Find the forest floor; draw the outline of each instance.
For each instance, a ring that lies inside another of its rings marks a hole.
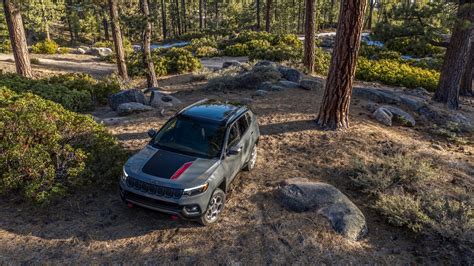
[[[117,189],[81,191],[45,209],[0,200],[0,262],[18,263],[22,262],[77,263],[118,263],[237,264],[251,265],[272,264],[421,264],[458,263],[466,255],[440,240],[422,236],[388,225],[384,219],[369,206],[373,199],[355,189],[347,175],[351,168],[351,159],[355,157],[370,157],[387,147],[404,146],[411,154],[424,154],[446,162],[442,169],[448,174],[465,178],[471,192],[473,187],[473,160],[474,148],[472,137],[467,145],[453,144],[430,134],[422,123],[413,128],[383,126],[371,118],[363,99],[354,98],[351,103],[351,129],[336,132],[322,131],[315,127],[314,121],[322,96],[314,91],[291,89],[270,93],[265,97],[254,97],[250,107],[258,116],[262,135],[259,147],[257,166],[251,173],[244,172],[234,181],[222,218],[218,224],[204,227],[192,222],[173,219],[169,216],[137,207],[130,209],[120,201]],[[367,220],[369,232],[366,238],[357,242],[348,240],[333,232],[326,220],[312,212],[292,213],[281,207],[274,192],[282,180],[293,177],[304,177],[310,180],[326,182],[339,188],[362,210]],[[158,128],[178,109],[171,109],[162,114],[158,110],[111,120],[116,115],[107,107],[101,107],[93,115],[108,119],[107,126],[126,148],[133,152],[140,150],[149,141],[146,132],[150,127]],[[168,92],[182,100],[185,105],[206,97],[224,100],[235,100],[252,97],[252,91],[210,92],[202,89],[205,82],[195,82],[190,74],[163,78],[159,84]],[[474,105],[472,101],[463,101],[464,114],[472,120]],[[441,145],[444,149],[434,149],[433,143]]]

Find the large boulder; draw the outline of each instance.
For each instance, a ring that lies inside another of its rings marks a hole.
[[[392,104],[396,104],[400,103],[400,97],[395,93],[391,91],[387,90],[373,88],[355,87],[354,86],[352,95],[357,96],[372,101],[379,103]]]
[[[300,82],[302,75],[299,71],[293,68],[286,67],[280,66],[278,69],[284,79],[285,79],[292,82]]]
[[[161,93],[160,91],[155,90],[151,92],[151,93],[149,105],[153,107],[163,109],[161,108],[171,107],[182,103],[179,99],[173,96]]]
[[[412,127],[416,125],[414,118],[409,114],[401,109],[397,107],[386,105],[380,107],[373,113],[373,117],[378,121],[388,126],[392,126],[392,125],[394,121],[399,123],[399,124]]]
[[[119,104],[116,111],[119,116],[126,116],[131,114],[144,112],[148,111],[153,110],[153,108],[147,105],[135,102],[130,102],[126,103]]]
[[[301,88],[308,90],[319,91],[325,90],[324,89],[324,85],[323,81],[315,79],[302,79],[299,84]]]
[[[113,54],[113,50],[109,48],[103,47],[92,47],[89,52],[91,55],[100,56],[108,56]]]
[[[401,95],[399,96],[400,100],[400,105],[401,107],[410,109],[410,110],[415,112],[426,106],[426,103],[423,101],[416,99],[418,98],[411,97],[407,95]]]
[[[285,88],[296,88],[300,87],[300,84],[299,83],[285,80],[282,80],[278,82],[277,85]]]
[[[129,89],[131,90],[127,90],[121,91],[110,96],[109,95],[108,102],[110,107],[114,110],[116,110],[119,105],[123,103],[134,102],[140,103],[142,104],[146,104],[145,96],[143,92],[137,89]]]
[[[279,71],[275,68],[270,66],[255,66],[251,71],[240,74],[236,76],[234,81],[232,81],[236,83],[237,88],[242,89],[256,89],[261,83],[266,82],[274,83],[281,79],[281,75]]]
[[[356,205],[346,196],[335,187],[326,183],[316,182],[310,182],[306,179],[296,178],[285,180],[278,189],[278,198],[281,204],[289,210],[297,212],[315,211],[319,214],[327,218],[335,231],[343,236],[352,240],[358,240],[364,237],[368,233],[367,224],[364,215]]]

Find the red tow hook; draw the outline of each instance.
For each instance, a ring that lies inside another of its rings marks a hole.
[[[127,203],[127,207],[129,208],[133,208],[135,206],[131,203]]]
[[[171,215],[171,220],[173,221],[177,221],[179,219],[178,216],[175,215]]]

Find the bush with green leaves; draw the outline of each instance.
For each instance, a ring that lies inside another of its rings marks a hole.
[[[249,50],[250,52],[248,45],[244,43],[235,43],[237,44],[230,45],[225,48],[223,52],[225,56],[232,56],[234,57],[245,56],[249,55]]]
[[[399,52],[395,51],[389,50],[383,47],[373,46],[368,45],[364,43],[362,43],[360,48],[359,55],[367,58],[373,60],[389,59],[394,60],[399,60],[401,59],[401,55]]]
[[[446,50],[444,48],[435,46],[428,43],[424,38],[414,37],[400,37],[398,38],[393,38],[389,40],[385,43],[386,48],[390,50],[397,51],[403,55],[407,55],[415,57],[427,57],[442,53]]]
[[[32,53],[39,54],[56,54],[58,51],[59,45],[53,40],[44,40],[44,41],[36,43],[37,44],[32,45],[31,49]]]
[[[0,89],[0,154],[0,195],[13,198],[20,197],[38,203],[46,203],[87,186],[99,187],[115,184],[121,173],[121,168],[127,155],[117,142],[103,126],[96,123],[91,116],[78,114],[67,110],[58,104],[30,93],[19,94],[4,87]]]
[[[327,75],[328,73],[331,61],[331,54],[328,52],[322,49],[323,48],[316,47],[315,50],[315,72],[321,75]]]
[[[9,39],[7,39],[3,41],[0,44],[0,53],[10,53],[12,52],[11,43]]]
[[[114,43],[111,41],[99,41],[95,42],[92,46],[92,47],[103,48],[107,48],[114,49]]]
[[[430,91],[436,90],[439,79],[439,72],[433,70],[423,69],[418,67],[414,67],[406,63],[402,63],[397,60],[390,60],[386,59],[382,60],[371,60],[361,57],[358,61],[356,75],[356,79],[367,81],[377,81],[387,85],[402,86],[413,88],[422,87]]]
[[[198,48],[197,48],[195,52],[195,56],[200,58],[203,57],[214,57],[219,55],[219,51],[217,48],[209,46],[203,46]]]
[[[200,69],[202,66],[198,58],[192,55],[190,51],[184,48],[175,48],[177,47],[169,49],[155,49],[152,53],[152,59],[154,64],[156,76],[164,76],[170,74],[179,74],[191,72]],[[146,72],[146,68],[143,62],[143,56],[141,52],[133,52],[127,59],[128,72],[130,76],[143,76]]]
[[[18,93],[31,92],[44,98],[60,104],[67,109],[80,112],[93,111],[96,104],[106,104],[108,95],[120,91],[120,85],[116,79],[107,79],[103,81],[97,80],[86,74],[64,74],[37,80],[25,78],[15,74],[0,74],[0,86],[4,86],[9,88]]]

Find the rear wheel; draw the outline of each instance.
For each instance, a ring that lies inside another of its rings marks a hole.
[[[245,171],[250,171],[255,167],[257,159],[257,145],[256,143],[253,147],[247,163],[244,168]]]
[[[200,217],[199,222],[203,225],[209,225],[218,221],[222,212],[224,208],[225,202],[225,194],[221,189],[217,188],[216,188],[212,195],[210,200],[206,211],[202,217]]]

